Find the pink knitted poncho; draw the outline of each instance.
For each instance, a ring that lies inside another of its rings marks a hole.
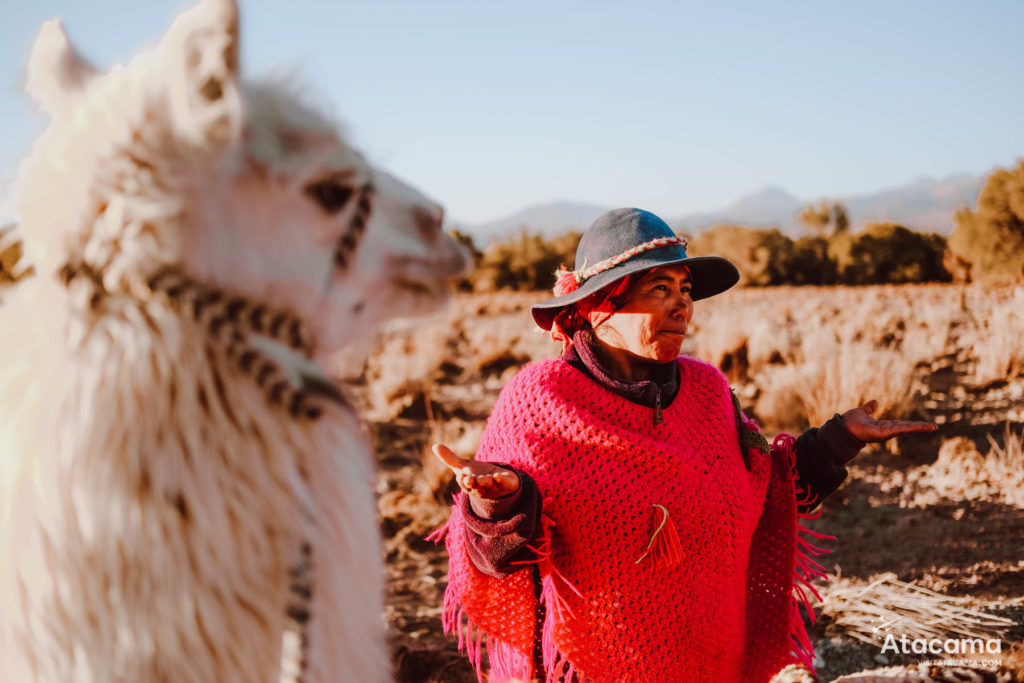
[[[545,672],[531,670],[537,599],[528,567],[500,580],[479,572],[467,556],[463,519],[457,504],[447,529],[450,570],[444,608],[445,628],[459,633],[460,644],[480,670],[485,641],[493,683],[511,678],[565,680],[620,681],[762,683],[787,664],[809,660],[810,646],[793,596],[820,567],[806,556],[820,552],[798,536],[791,437],[781,435],[769,453],[751,450],[749,470],[741,453],[734,406],[727,381],[715,367],[687,357],[679,357],[680,391],[657,425],[650,410],[608,391],[560,358],[529,364],[505,386],[489,419],[476,459],[511,464],[532,476],[544,498],[544,527],[536,546],[546,616],[542,641]],[[672,546],[675,528],[680,552],[659,556],[648,551],[653,529]]]

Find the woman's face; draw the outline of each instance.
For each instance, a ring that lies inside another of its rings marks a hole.
[[[678,355],[693,313],[690,275],[683,265],[675,264],[648,271],[633,284],[627,295],[627,303],[594,331],[604,343],[622,350],[637,359],[663,363],[674,361]]]

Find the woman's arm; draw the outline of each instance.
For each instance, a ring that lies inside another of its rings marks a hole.
[[[800,512],[810,511],[838,489],[847,476],[846,464],[856,456],[865,444],[854,436],[846,426],[841,416],[837,414],[820,427],[807,429],[796,441],[796,483],[798,490],[805,490],[810,496],[810,503],[797,506]]]
[[[434,444],[432,451],[455,474],[455,478],[463,493],[460,499],[462,517],[465,521],[463,527],[451,531],[464,534],[468,554],[473,563],[481,572],[497,578],[508,576],[522,567],[515,562],[532,559],[534,552],[527,547],[538,531],[541,511],[541,499],[535,483],[529,475],[515,468],[501,464],[461,458],[450,449],[442,444]]]
[[[520,486],[515,492],[496,499],[482,498],[466,494],[461,499],[467,552],[472,562],[482,573],[498,578],[503,578],[522,568],[522,564],[515,563],[533,560],[534,552],[528,547],[539,529],[539,522],[542,509],[541,500],[535,482],[525,473],[506,466],[519,476]]]
[[[811,509],[836,490],[846,476],[846,463],[853,459],[866,443],[880,443],[900,435],[936,431],[938,426],[931,422],[896,420],[877,420],[871,416],[878,406],[877,401],[870,400],[859,407],[836,415],[818,430],[810,429],[797,440],[797,458],[798,486],[802,484],[816,497],[809,506],[801,506],[802,510]]]

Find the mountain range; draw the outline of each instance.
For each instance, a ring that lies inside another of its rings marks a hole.
[[[986,177],[958,174],[941,179],[923,178],[892,188],[865,194],[803,200],[776,186],[767,186],[740,198],[728,206],[718,210],[677,216],[663,216],[677,232],[696,233],[715,224],[728,223],[761,228],[776,227],[793,238],[806,234],[806,229],[796,218],[805,206],[826,200],[842,203],[847,210],[853,229],[874,221],[893,221],[922,232],[933,232],[948,235],[954,227],[953,216],[956,210],[966,205],[973,206]],[[499,219],[481,223],[454,223],[454,227],[471,235],[480,247],[494,239],[522,229],[548,236],[559,235],[571,229],[583,230],[597,217],[612,207],[560,200],[531,206]]]

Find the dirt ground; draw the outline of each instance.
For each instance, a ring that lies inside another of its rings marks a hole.
[[[845,579],[866,583],[884,573],[1015,622],[1001,633],[1005,649],[1024,639],[1024,486],[1024,460],[1017,437],[1024,426],[1024,371],[1011,354],[1008,375],[975,379],[982,360],[973,349],[978,342],[962,333],[967,325],[951,314],[945,340],[929,348],[929,358],[911,358],[914,385],[909,413],[941,422],[938,434],[900,440],[887,449],[866,450],[852,463],[846,484],[824,504],[821,517],[811,526],[837,538],[823,564]],[[448,316],[426,325],[393,329],[384,335],[374,356],[345,375],[364,411],[379,457],[378,491],[388,571],[388,611],[396,681],[414,683],[474,681],[476,677],[453,640],[441,632],[440,615],[447,570],[446,553],[424,537],[445,522],[454,482],[427,454],[430,442],[443,441],[468,458],[474,449],[500,387],[526,361],[555,354],[556,347],[531,329],[526,308],[536,295],[520,294],[496,298],[462,297]],[[811,627],[821,682],[867,668],[913,662],[909,657],[882,655],[878,644],[861,643],[834,621],[824,617]],[[760,405],[765,395],[756,361],[736,373],[736,356],[720,355],[733,360],[732,380],[747,405]],[[751,295],[748,289],[740,303],[761,307],[774,295],[767,289]],[[881,298],[909,296],[904,289],[870,294]],[[834,298],[834,293],[808,289],[804,295]],[[944,293],[928,290],[927,297],[941,303]],[[898,335],[881,343],[898,347],[903,340]],[[902,329],[914,330],[914,320],[905,320]],[[1000,453],[1002,470],[992,469]],[[963,299],[983,293],[958,294]]]

